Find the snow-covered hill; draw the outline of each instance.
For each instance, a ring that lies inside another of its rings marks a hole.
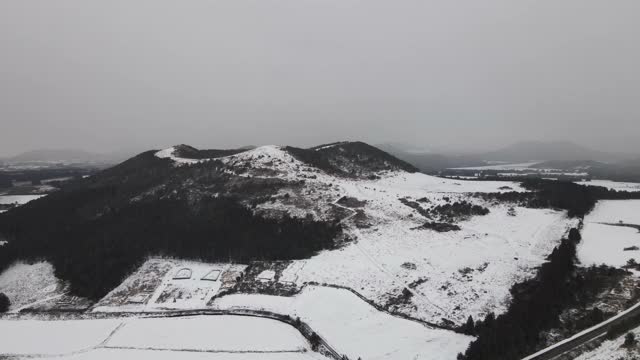
[[[545,209],[512,208],[504,204],[484,202],[472,195],[478,192],[524,191],[518,184],[509,182],[465,181],[447,179],[409,172],[393,167],[376,171],[373,178],[350,177],[321,169],[301,160],[285,148],[276,146],[264,146],[235,154],[214,158],[227,166],[225,171],[250,179],[277,179],[287,182],[269,200],[256,204],[254,212],[277,218],[286,214],[297,217],[341,221],[348,237],[352,239],[339,249],[325,251],[309,259],[293,261],[291,281],[299,288],[311,282],[352,288],[378,305],[428,322],[445,324],[449,321],[460,325],[470,315],[478,319],[490,312],[501,313],[509,303],[509,290],[512,285],[532,276],[569,228],[576,225],[576,221],[567,218],[564,212]],[[435,214],[425,216],[425,210],[458,202],[465,202],[487,208],[489,215],[464,217],[455,222],[462,229],[451,233],[418,228],[426,222],[438,220]],[[214,160],[177,157],[175,147],[159,151],[155,156],[171,159],[177,167]],[[319,152],[338,145],[329,145],[312,149]],[[349,157],[345,156],[340,163],[345,170]]]

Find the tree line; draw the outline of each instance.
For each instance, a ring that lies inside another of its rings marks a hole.
[[[472,317],[459,329],[464,333],[477,336],[476,340],[471,343],[465,353],[458,356],[458,360],[470,360],[519,359],[538,350],[542,342],[541,333],[560,325],[560,314],[568,308],[584,306],[591,301],[615,278],[621,276],[624,270],[609,268],[605,266],[588,268],[586,271],[576,272],[576,247],[581,239],[579,231],[573,228],[569,234],[553,251],[546,262],[539,269],[535,278],[513,286],[511,290],[512,301],[507,313],[497,316],[490,312],[483,321],[474,323]],[[575,331],[579,331],[604,320],[604,315],[599,309],[594,309],[577,323]]]
[[[579,185],[569,181],[560,181],[540,179],[527,179],[520,184],[530,192],[479,193],[473,194],[477,197],[487,200],[495,200],[503,202],[509,202],[517,204],[521,206],[533,208],[554,208],[567,210],[570,217],[583,217],[592,210],[598,200],[607,200],[640,199],[640,192],[616,191],[604,187]]]

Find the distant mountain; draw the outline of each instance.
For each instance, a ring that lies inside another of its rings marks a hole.
[[[424,152],[417,152],[412,148],[408,148],[391,144],[383,144],[378,147],[402,160],[416,167],[421,171],[425,173],[434,174],[444,169],[459,167],[482,166],[487,164],[480,157],[471,155],[448,155],[436,153]]]
[[[6,163],[114,163],[125,159],[122,154],[101,154],[75,149],[39,149],[25,152],[2,160]]]
[[[545,169],[555,169],[569,171],[587,171],[593,169],[598,169],[609,165],[605,163],[596,161],[588,160],[553,160],[549,161],[545,161],[531,165],[530,168]]]
[[[55,168],[73,166],[73,167],[82,166],[101,168],[119,163],[131,157],[135,152],[127,150],[121,150],[109,153],[98,153],[75,149],[38,149],[21,153],[17,155],[0,159],[0,165],[16,167],[41,168]]]
[[[488,152],[480,155],[482,159],[490,161],[520,162],[535,161],[592,161],[612,163],[632,158],[629,154],[613,153],[596,150],[570,142],[564,141],[551,141],[547,142],[539,141],[529,141],[516,143],[495,151]]]

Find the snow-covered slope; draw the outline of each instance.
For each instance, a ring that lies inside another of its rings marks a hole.
[[[13,313],[32,308],[45,309],[54,306],[60,309],[64,308],[69,309],[83,309],[89,307],[89,302],[85,299],[69,295],[68,286],[54,275],[54,268],[49,262],[39,262],[31,264],[19,262],[12,265],[0,274],[0,293],[7,295],[11,303],[9,311]]]
[[[430,329],[418,323],[395,317],[377,310],[347,290],[323,287],[310,286],[304,289],[302,293],[292,298],[264,295],[251,295],[243,294],[231,295],[217,299],[212,306],[219,309],[234,309],[241,308],[265,310],[301,318],[331,344],[338,352],[346,354],[350,359],[367,359],[371,360],[392,359],[420,359],[441,360],[454,359],[456,354],[465,350],[472,338],[444,330]]]

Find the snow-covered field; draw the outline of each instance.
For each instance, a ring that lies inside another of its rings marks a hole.
[[[595,208],[585,219],[582,234],[583,239],[577,248],[577,254],[581,263],[586,266],[604,264],[617,267],[625,265],[629,259],[633,258],[640,261],[640,251],[636,250],[624,251],[624,249],[636,246],[640,247],[640,232],[636,229],[629,227],[608,225],[604,223],[617,224],[621,223],[640,225],[640,200],[608,200],[606,201],[599,201]]]
[[[190,360],[327,360],[327,358],[317,353],[311,352],[277,353],[253,353],[249,352],[235,353],[222,353],[191,351],[187,350],[183,351],[149,350],[123,349],[100,348],[98,349],[65,356],[53,356],[37,357],[40,359],[73,360],[112,360],[116,359],[121,360]],[[18,357],[18,359],[31,359],[31,357],[26,357],[22,358]]]
[[[286,324],[269,319],[238,316],[195,316],[179,318],[134,318],[99,320],[67,320],[51,321],[29,320],[0,320],[0,355],[12,355],[17,357],[50,356],[61,356],[65,359],[93,359],[117,355],[121,358],[137,359],[142,358],[153,358],[162,353],[170,353],[174,359],[189,353],[199,353],[211,355],[193,358],[212,359],[315,359],[323,358],[316,354],[312,355],[308,343],[297,330]],[[251,353],[243,358],[242,353]]]
[[[178,318],[159,318],[137,319],[129,322],[109,340],[106,346],[118,348],[157,349],[175,350],[186,349],[197,349],[203,351],[235,352],[240,351],[269,352],[299,352],[308,350],[307,340],[294,328],[287,324],[266,318],[238,316],[222,316],[198,316]]]
[[[122,320],[79,320],[57,321],[23,320],[0,320],[0,355],[37,355],[41,354],[48,355],[62,355],[89,349],[100,344],[121,324]]]
[[[640,191],[640,183],[618,182],[607,180],[592,180],[590,181],[584,181],[576,182],[577,184],[589,186],[598,186],[605,187],[612,190],[623,191],[629,191],[631,192]]]
[[[399,318],[377,310],[352,293],[348,290],[314,286],[308,286],[299,295],[292,297],[241,294],[225,296],[214,301],[213,306],[219,309],[230,309],[239,308],[267,310],[300,318],[306,322],[340,353],[344,353],[352,359],[362,358],[367,360],[388,359],[425,359],[436,360],[455,359],[456,354],[465,350],[472,338],[445,330],[431,329],[419,323]]]

